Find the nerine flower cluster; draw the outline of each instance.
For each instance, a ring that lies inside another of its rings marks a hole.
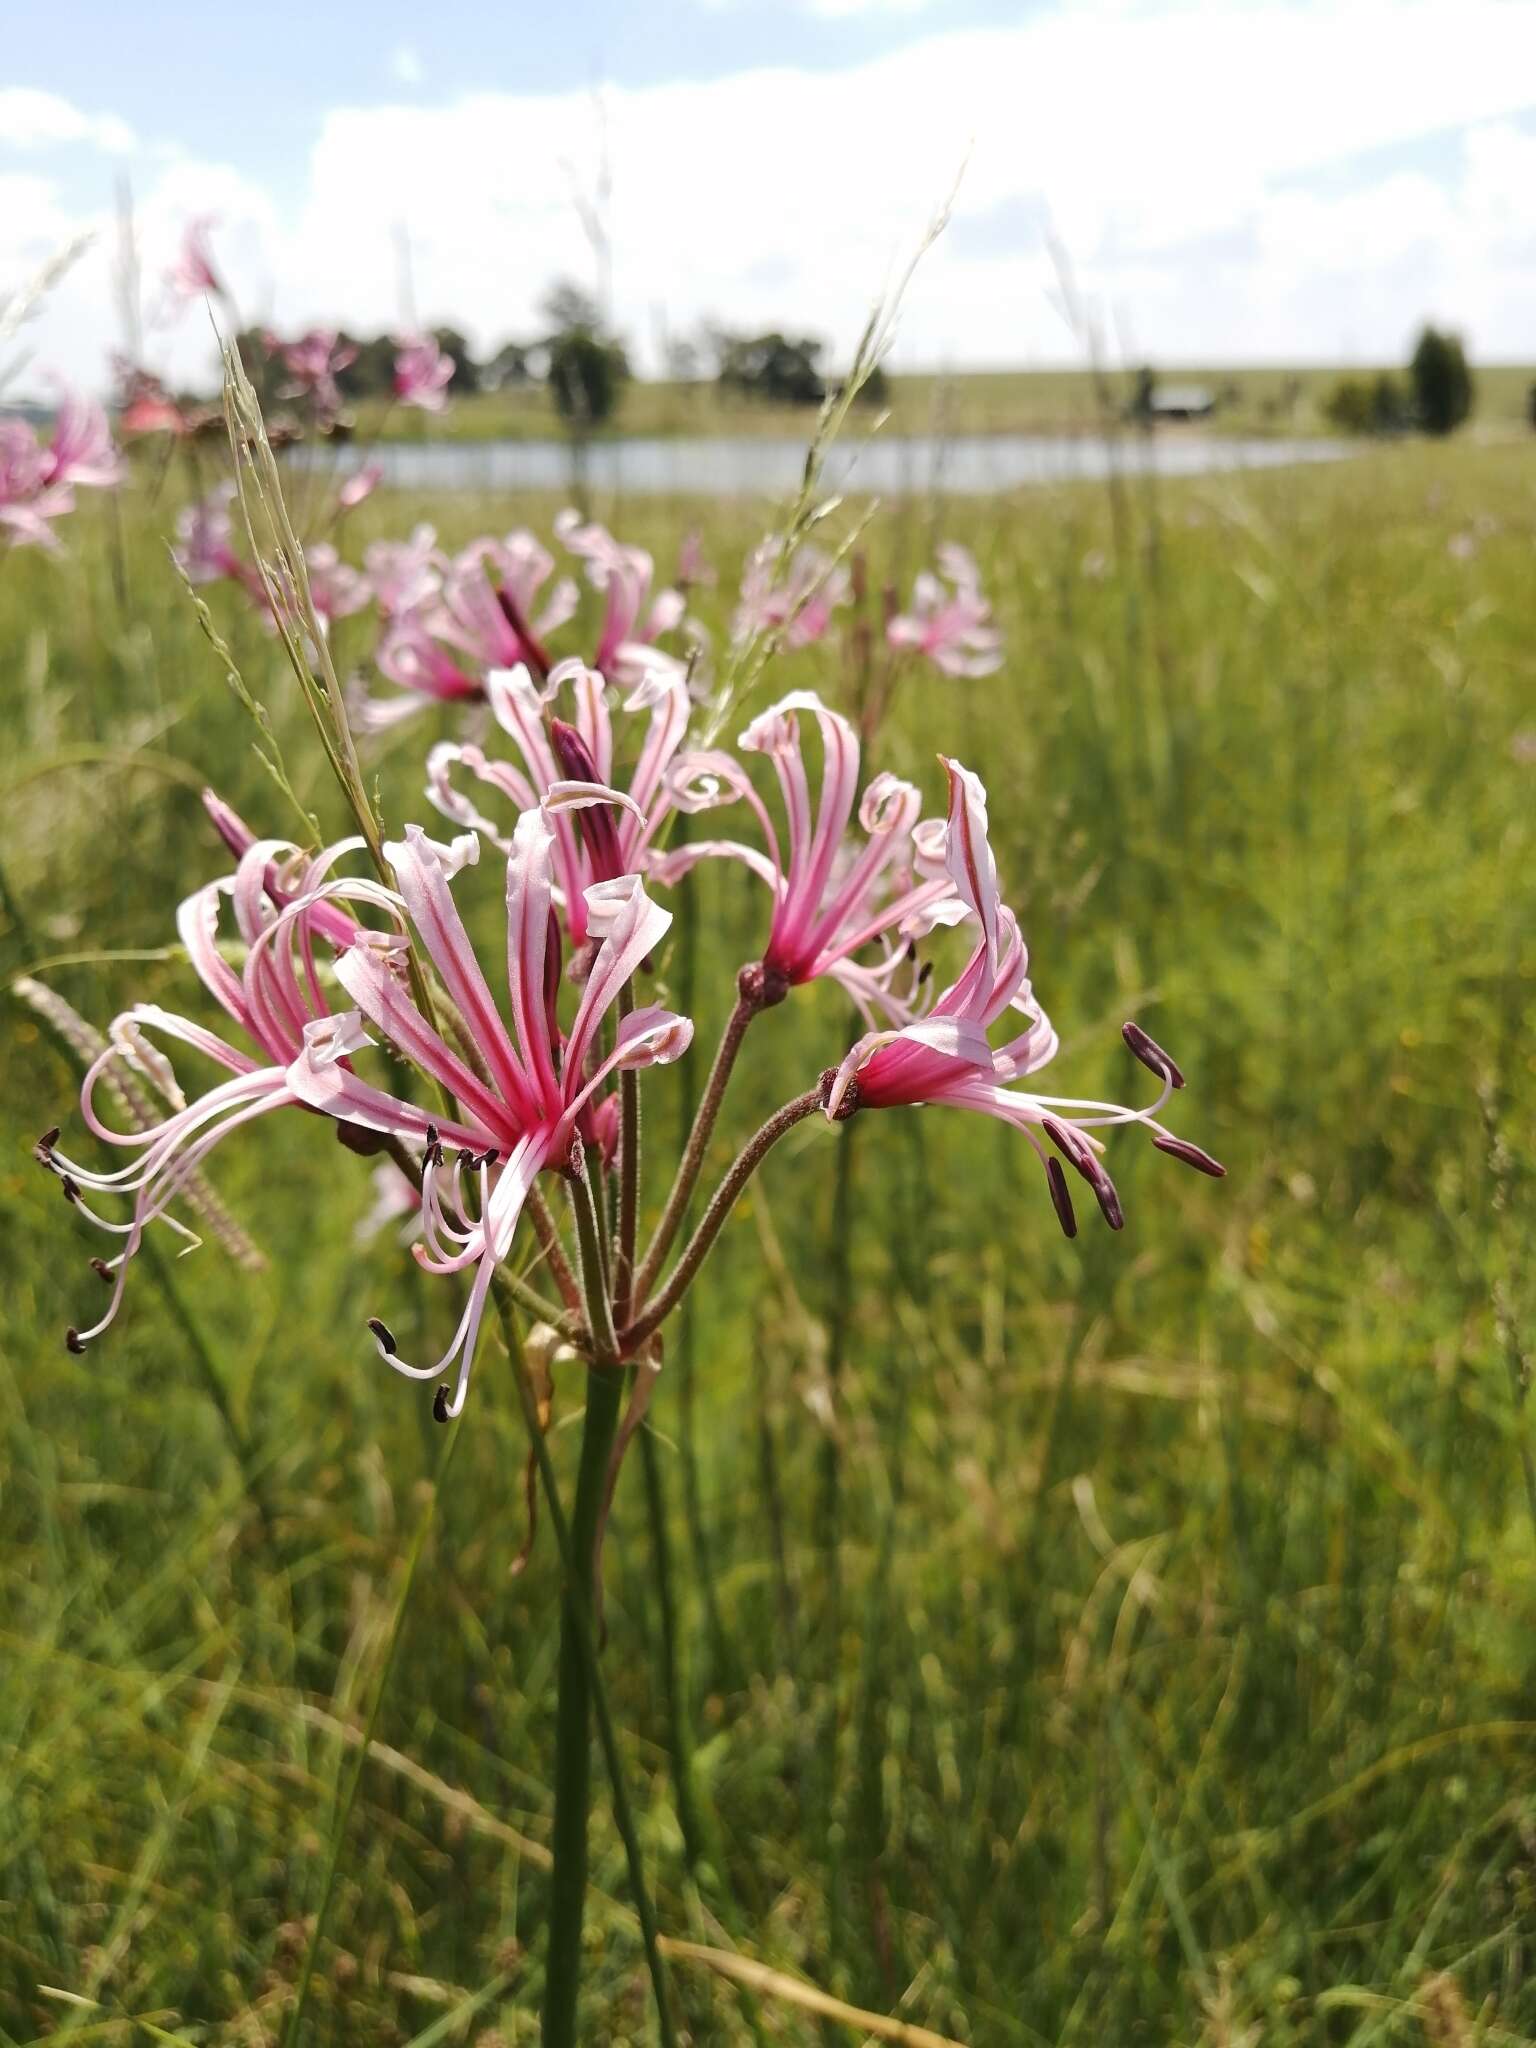
[[[148,1230],[182,1231],[177,1198],[226,1138],[273,1115],[329,1121],[353,1151],[387,1154],[386,1208],[417,1212],[412,1257],[461,1293],[451,1337],[438,1356],[404,1358],[382,1313],[372,1335],[394,1370],[435,1384],[439,1416],[461,1412],[498,1275],[598,1367],[639,1359],[692,1279],[746,1179],[777,1138],[802,1119],[947,1105],[1010,1123],[1033,1154],[1060,1227],[1076,1234],[1075,1182],[1114,1229],[1123,1223],[1105,1140],[1132,1125],[1164,1153],[1213,1176],[1222,1168],[1160,1120],[1183,1075],[1135,1023],[1123,1036],[1157,1088],[1143,1107],[1045,1092],[1058,1038],[1031,984],[1026,942],[997,876],[984,784],[971,768],[945,757],[934,806],[917,785],[883,768],[868,775],[854,723],[806,689],[747,720],[733,748],[695,745],[683,590],[657,586],[651,557],[569,514],[556,537],[600,598],[595,641],[573,648],[577,586],[530,533],[443,553],[430,530],[368,550],[353,587],[322,559],[340,593],[328,613],[377,608],[376,671],[400,693],[384,711],[425,702],[484,704],[482,737],[437,743],[423,762],[425,813],[384,844],[385,868],[370,871],[361,838],[313,852],[262,835],[211,794],[208,810],[232,864],[185,899],[176,923],[191,966],[225,1020],[219,1028],[145,1002],[117,1017],[81,1091],[82,1122],[119,1167],[50,1130],[37,1155],[112,1248],[92,1263],[109,1290],[100,1315],[67,1333],[80,1352],[112,1324]],[[760,944],[737,978],[737,1002],[650,1244],[641,1245],[636,1076],[679,1059],[694,1027],[656,994],[677,882],[700,861],[734,862],[761,899]],[[825,979],[856,1009],[863,1029],[741,1150],[680,1250],[675,1250],[736,1058],[757,1018]],[[953,548],[886,627],[889,648],[965,675],[1001,659],[973,562]],[[736,631],[779,629],[800,645],[828,630],[848,591],[833,569],[769,544],[747,565]],[[203,505],[184,521],[179,550],[188,575],[251,583],[221,509]],[[465,871],[490,860],[502,873],[505,939],[477,946],[461,909]],[[120,1129],[108,1103],[119,1064],[160,1100],[159,1121]],[[530,1228],[538,1250],[531,1269],[514,1247]],[[959,969],[942,983],[931,963],[946,952]]]

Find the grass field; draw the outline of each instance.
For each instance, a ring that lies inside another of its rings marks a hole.
[[[903,435],[1086,432],[1102,424],[1102,404],[1089,373],[1079,369],[892,375],[889,388],[890,432]],[[1220,395],[1220,408],[1208,431],[1237,434],[1306,435],[1330,432],[1322,405],[1345,370],[1316,364],[1300,366],[1157,368],[1163,384],[1202,383]],[[633,436],[775,436],[805,438],[809,416],[805,410],[730,399],[713,385],[636,381],[626,386],[611,431]],[[421,433],[471,440],[543,438],[560,430],[545,387],[535,385],[460,399],[427,428],[418,416],[390,415],[387,432],[408,437]],[[1530,366],[1500,364],[1476,367],[1478,428],[1500,434],[1529,430],[1529,392],[1536,374]],[[1132,377],[1117,371],[1107,381],[1118,402],[1130,402]],[[378,407],[359,408],[358,434],[365,439],[379,426]],[[1374,374],[1352,365],[1349,375]]]
[[[672,1341],[647,1440],[625,1468],[608,1543],[606,1672],[664,1931],[970,2044],[1501,2044],[1536,2039],[1536,1515],[1529,1415],[1536,965],[1536,477],[1528,447],[1455,444],[1109,497],[1084,487],[882,512],[869,542],[874,577],[907,580],[942,536],[975,549],[1010,652],[995,679],[907,682],[876,762],[936,783],[940,744],[986,776],[1000,868],[1080,1092],[1135,1088],[1118,1024],[1140,1016],[1190,1075],[1179,1126],[1229,1164],[1217,1185],[1129,1143],[1115,1157],[1129,1224],[1062,1241],[1028,1150],[1004,1128],[942,1112],[806,1125],[771,1163]],[[60,1336],[89,1304],[96,1242],[26,1155],[43,1126],[72,1119],[72,1073],[29,1012],[5,999],[0,1285],[0,2042],[273,2042],[283,2035],[332,1858],[336,1879],[306,2029],[316,2044],[524,2043],[535,2038],[546,1900],[558,1570],[546,1527],[521,1578],[523,1432],[494,1344],[453,1432],[376,1358],[362,1318],[383,1313],[418,1355],[457,1313],[455,1283],[425,1281],[388,1239],[356,1249],[369,1175],[315,1119],[282,1116],[221,1150],[213,1178],[268,1260],[248,1276],[215,1246],[141,1270],[111,1338],[75,1359]],[[222,865],[196,796],[205,778],[276,831],[289,825],[162,550],[167,508],[80,513],[67,559],[0,558],[6,980],[29,969],[99,1023],[136,996],[184,1008],[196,984],[169,948],[175,902]],[[642,1953],[600,1784],[585,2038],[651,2040]],[[693,2042],[795,2044],[876,2039],[682,1957],[673,1982]],[[807,989],[763,1022],[729,1114],[737,1133],[842,1052],[849,1022],[831,990]],[[761,896],[732,868],[690,883],[703,934],[691,969],[669,948],[661,981],[694,975],[704,1048],[763,929]],[[214,606],[330,833],[344,828],[273,644],[216,592]],[[380,495],[358,517],[380,533],[432,512],[448,541],[549,518],[552,504],[404,504]],[[426,720],[391,738],[377,766],[390,818],[417,817]],[[698,508],[644,502],[596,509],[668,565]],[[704,508],[722,587],[699,606],[718,633],[757,512]],[[780,660],[775,687],[841,688],[834,657],[820,650]],[[460,884],[494,959],[500,898],[492,862]],[[676,1126],[685,1080],[675,1069],[644,1078],[649,1128]],[[573,1472],[581,1386],[558,1386],[554,1459]],[[365,1726],[375,1735],[345,1828],[338,1825]],[[673,1570],[659,1570],[649,1488],[659,1493]]]

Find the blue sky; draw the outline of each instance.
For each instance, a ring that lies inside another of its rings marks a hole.
[[[126,175],[134,196],[151,354],[172,374],[193,375],[210,353],[205,324],[161,325],[159,279],[189,216],[212,213],[220,259],[247,317],[389,326],[403,320],[396,247],[407,238],[421,315],[459,320],[484,344],[529,329],[552,276],[596,276],[572,194],[594,192],[605,145],[611,165],[612,307],[643,363],[700,320],[807,326],[845,347],[968,161],[948,235],[924,261],[902,310],[896,360],[958,365],[1064,360],[1073,348],[1056,307],[1048,230],[1065,250],[1113,351],[1192,360],[1395,358],[1423,316],[1455,320],[1485,356],[1536,356],[1536,99],[1529,0],[1084,0],[1019,8],[991,0],[687,0],[665,9],[580,0],[560,9],[269,4],[255,14],[176,3],[133,16],[95,0],[48,9],[26,0],[0,75],[0,295],[77,235],[94,240],[27,336],[35,362],[91,379],[113,343],[113,191]]]

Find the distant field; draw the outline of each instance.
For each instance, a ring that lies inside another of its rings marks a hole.
[[[1080,369],[905,375],[891,378],[889,431],[900,434],[1058,433],[1089,430],[1101,416],[1090,373]],[[1213,431],[1240,434],[1313,434],[1327,430],[1322,403],[1341,375],[1374,375],[1374,367],[1159,368],[1161,382],[1206,384],[1222,397]],[[635,381],[627,388],[613,430],[636,436],[805,436],[810,416],[807,410],[724,399],[714,385]],[[437,422],[393,414],[384,429],[392,438],[443,437],[470,440],[542,438],[560,429],[544,386],[462,399]],[[1477,428],[1502,432],[1528,425],[1528,398],[1536,367],[1497,364],[1477,369]],[[380,424],[377,407],[360,409],[358,435],[368,439]],[[1129,399],[1130,378],[1114,372],[1108,381],[1118,401]]]

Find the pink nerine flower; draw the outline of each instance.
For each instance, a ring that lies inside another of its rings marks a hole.
[[[832,564],[820,550],[808,545],[800,547],[785,568],[783,539],[770,535],[753,551],[744,573],[739,604],[732,623],[732,638],[739,644],[766,630],[781,629],[783,646],[798,650],[824,637],[835,609],[847,602],[851,583],[845,566]]]
[[[114,447],[103,408],[65,392],[60,399],[50,443],[42,445],[30,423],[16,419],[0,419],[0,538],[8,537],[15,545],[59,546],[52,523],[73,509],[75,487],[102,488],[116,485],[122,478],[121,461]]]
[[[338,508],[343,512],[357,508],[371,496],[383,479],[383,465],[376,460],[361,466],[346,477],[337,491]]]
[[[686,602],[679,590],[665,589],[658,593],[647,616],[641,620],[654,574],[653,558],[644,549],[619,543],[607,530],[595,523],[583,523],[580,514],[569,507],[554,519],[556,535],[569,550],[585,561],[589,583],[605,598],[604,621],[592,665],[610,680],[631,681],[645,660],[641,650],[681,624]]]
[[[345,841],[313,859],[283,841],[257,841],[235,815],[213,799],[209,807],[228,842],[241,849],[235,874],[198,890],[183,902],[176,917],[179,934],[196,974],[253,1050],[154,1004],[136,1004],[112,1022],[107,1049],[86,1072],[81,1095],[82,1117],[96,1138],[138,1155],[118,1172],[93,1170],[57,1150],[58,1130],[45,1134],[36,1156],[62,1180],[65,1194],[93,1223],[125,1241],[117,1257],[92,1263],[113,1290],[105,1313],[92,1327],[67,1332],[69,1350],[79,1352],[114,1320],[122,1299],[127,1272],[149,1225],[159,1219],[195,1244],[198,1240],[169,1211],[188,1179],[232,1130],[299,1100],[284,1076],[316,1022],[329,1016],[315,966],[315,941],[352,945],[361,935],[357,923],[332,899],[339,893],[365,901],[377,885],[330,880],[336,861],[362,842]],[[95,1100],[108,1070],[121,1062],[171,1113],[149,1129],[120,1132],[103,1122]],[[178,1043],[223,1069],[226,1078],[189,1104],[174,1067],[156,1039]],[[218,922],[226,899],[247,949],[244,967],[237,975],[218,948]],[[88,1204],[86,1196],[133,1200],[128,1221],[112,1222]]]
[[[122,460],[113,444],[106,414],[101,405],[65,391],[61,396],[55,418],[52,439],[44,461],[44,483],[49,486],[108,488],[117,485],[123,478]]]
[[[72,508],[72,497],[66,486],[46,487],[44,476],[46,456],[31,425],[21,419],[0,419],[0,535],[19,545],[59,546],[51,522]]]
[[[329,621],[355,613],[371,602],[372,592],[368,578],[342,560],[336,547],[328,542],[315,542],[305,548],[305,562],[312,599],[317,613],[322,620]]]
[[[397,402],[435,413],[443,411],[447,404],[447,387],[455,374],[453,362],[431,335],[399,337],[393,375],[393,387]]]
[[[447,1351],[431,1366],[414,1366],[401,1359],[385,1324],[371,1324],[381,1351],[397,1371],[433,1380],[459,1366],[452,1398],[440,1389],[435,1412],[451,1418],[463,1407],[492,1275],[507,1255],[531,1185],[541,1170],[567,1168],[580,1115],[611,1075],[679,1058],[692,1037],[690,1020],[652,1005],[620,1017],[610,1053],[600,1057],[602,1021],[672,922],[633,875],[594,885],[588,893],[589,926],[602,938],[568,1035],[561,1032],[555,1008],[560,986],[558,924],[552,916],[554,824],[543,806],[519,818],[506,871],[508,994],[512,1028],[508,1030],[460,919],[438,850],[415,828],[385,850],[400,884],[401,935],[408,919],[474,1042],[483,1073],[471,1068],[417,1009],[394,953],[366,934],[337,960],[337,975],[358,1008],[349,1015],[313,1026],[286,1079],[295,1094],[315,1108],[369,1130],[409,1137],[421,1135],[421,1113],[351,1073],[349,1058],[369,1043],[364,1018],[447,1090],[459,1106],[460,1122],[440,1121],[428,1135],[417,1259],[431,1273],[476,1272],[466,1306]],[[556,787],[549,809],[612,802],[614,793],[582,787]],[[445,1164],[444,1143],[463,1150],[451,1170]],[[473,1204],[463,1184],[466,1174],[476,1184]]]
[[[355,362],[358,352],[355,346],[341,343],[338,330],[314,329],[291,343],[273,342],[291,381],[281,392],[284,397],[309,397],[320,415],[329,419],[342,409],[342,396],[337,380],[339,373]]]
[[[404,542],[382,541],[370,544],[364,552],[364,565],[378,609],[386,620],[421,610],[440,593],[445,560],[437,546],[436,530],[426,523],[418,525]]]
[[[516,745],[519,761],[492,760],[473,744],[441,743],[429,752],[427,795],[436,808],[456,824],[476,830],[506,853],[511,844],[453,783],[453,771],[461,766],[524,812],[541,802],[562,780],[618,789],[613,724],[603,676],[573,659],[559,664],[538,684],[525,667],[491,674],[486,689],[495,719]],[[681,676],[657,670],[645,676],[621,702],[626,715],[649,714],[622,801],[615,811],[584,809],[580,827],[559,810],[553,816],[560,898],[572,944],[581,947],[589,936],[587,897],[592,884],[648,869],[652,842],[673,804],[666,774],[686,731],[691,706]],[[546,716],[568,687],[571,695],[571,720]]]
[[[726,752],[704,752],[680,757],[667,781],[672,802],[683,811],[698,812],[738,800],[747,802],[763,834],[768,853],[732,840],[693,842],[656,863],[656,879],[670,885],[700,859],[718,856],[740,859],[772,888],[775,911],[762,963],[767,985],[781,996],[790,987],[828,975],[845,988],[865,1015],[904,1019],[911,1011],[890,986],[912,938],[964,914],[949,877],[928,855],[937,821],[919,825],[920,795],[915,786],[885,772],[868,783],[857,811],[867,843],[855,853],[846,842],[859,787],[860,747],[852,725],[812,693],[796,691],[762,714],[739,736],[741,748],[768,756],[780,784],[787,828],[784,847],[765,806],[741,766]],[[813,808],[800,728],[800,712],[813,714],[821,735],[823,762],[819,796]],[[852,956],[879,942],[884,956],[873,966]]]
[[[365,557],[386,622],[374,660],[381,675],[412,695],[394,701],[360,699],[356,707],[361,723],[375,730],[404,718],[427,702],[483,697],[489,672],[525,665],[542,676],[553,666],[544,639],[573,615],[579,596],[570,578],[559,578],[541,610],[535,611],[540,592],[554,571],[554,559],[530,532],[517,529],[501,541],[480,539],[446,563],[437,551],[432,530],[420,526],[407,544],[382,544]]]
[[[1225,1170],[1205,1152],[1166,1131],[1155,1117],[1184,1078],[1169,1057],[1134,1023],[1123,1027],[1127,1046],[1163,1083],[1157,1100],[1143,1110],[1100,1101],[1035,1094],[1013,1086],[1049,1063],[1058,1048],[1057,1035],[1035,1000],[1027,977],[1028,957],[1015,917],[1001,902],[989,840],[985,790],[978,776],[946,759],[951,793],[944,859],[956,893],[980,930],[968,965],[923,1018],[898,1029],[867,1034],[853,1046],[827,1087],[824,1112],[834,1121],[862,1109],[946,1104],[995,1116],[1022,1129],[1043,1164],[1056,1213],[1068,1237],[1077,1227],[1061,1162],[1040,1140],[1045,1138],[1089,1184],[1111,1228],[1124,1225],[1118,1195],[1098,1156],[1104,1147],[1095,1130],[1134,1122],[1147,1128],[1155,1147],[1216,1178]],[[987,1031],[1011,1007],[1028,1020],[1026,1028],[995,1049]]]
[[[716,571],[705,555],[701,532],[695,527],[685,534],[679,547],[676,586],[684,592],[692,588],[714,586],[717,581]]]
[[[259,577],[234,551],[232,519],[229,508],[235,486],[230,482],[215,489],[209,496],[178,513],[172,557],[190,584],[198,585],[225,579],[238,580],[254,597],[263,598]]]
[[[977,677],[995,672],[1003,661],[1001,635],[991,623],[991,609],[980,593],[978,567],[967,549],[948,542],[937,549],[939,574],[925,571],[916,578],[911,612],[890,618],[886,631],[891,648],[912,650],[929,657],[943,672],[956,677]],[[953,587],[946,591],[941,576]]]
[[[209,239],[210,230],[217,224],[214,216],[204,216],[191,220],[185,229],[176,261],[166,272],[166,284],[173,298],[185,302],[207,295],[224,296],[225,288],[214,262]]]

